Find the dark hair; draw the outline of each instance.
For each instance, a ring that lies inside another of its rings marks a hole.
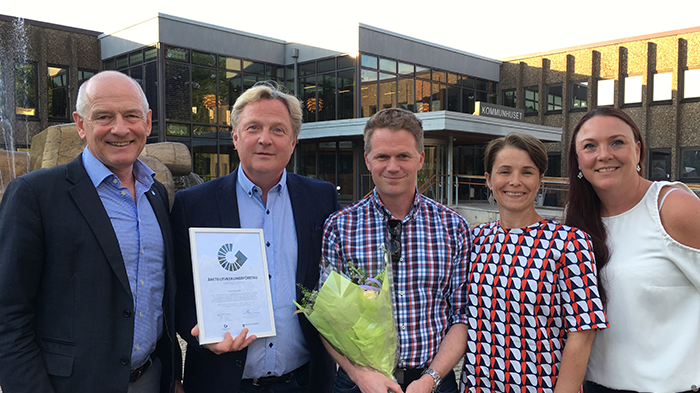
[[[639,129],[629,115],[619,109],[611,107],[599,107],[589,112],[579,121],[574,129],[569,146],[568,159],[569,190],[565,210],[565,225],[576,227],[586,232],[592,240],[598,273],[598,288],[603,305],[607,302],[607,294],[601,279],[600,273],[609,260],[610,252],[606,244],[607,232],[601,217],[601,201],[588,179],[578,177],[578,158],[576,150],[576,138],[584,123],[597,116],[605,116],[618,118],[629,126],[633,133],[635,141],[640,143],[641,147],[640,151],[639,164],[643,161],[646,148]],[[639,175],[643,177],[643,170],[639,170]]]
[[[390,108],[379,111],[368,120],[364,129],[364,150],[367,155],[371,150],[371,138],[375,130],[379,128],[386,128],[395,131],[404,130],[410,132],[414,137],[416,144],[416,148],[419,153],[424,152],[422,121],[416,117],[413,113],[407,110],[396,108]]]
[[[485,152],[485,172],[491,174],[497,155],[502,149],[507,147],[516,148],[525,151],[538,169],[540,177],[546,172],[548,165],[548,159],[546,147],[540,140],[530,135],[513,133],[510,133],[505,136],[492,140],[487,146]]]

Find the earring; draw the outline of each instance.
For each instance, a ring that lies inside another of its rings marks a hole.
[[[581,179],[583,178],[583,175],[581,171],[580,170],[577,176],[580,180]]]
[[[639,164],[637,164],[636,168],[637,172],[640,172],[641,170],[641,168]]]

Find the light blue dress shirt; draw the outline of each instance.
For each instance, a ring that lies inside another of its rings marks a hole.
[[[134,304],[134,334],[131,359],[131,369],[136,368],[143,364],[154,350],[163,328],[163,302],[165,278],[164,251],[164,243],[159,224],[151,205],[145,194],[154,183],[153,177],[155,173],[139,159],[134,164],[136,203],[127,188],[122,186],[120,180],[104,164],[91,154],[86,146],[82,155],[83,164],[107,212],[118,240],[125,265]]]
[[[239,165],[238,170],[237,192],[238,208],[242,228],[262,228],[265,241],[276,332],[276,336],[256,339],[248,348],[247,357],[243,375],[243,379],[249,379],[272,376],[279,376],[297,369],[309,361],[310,355],[301,328],[293,301],[296,297],[297,253],[298,248],[297,237],[293,212],[286,183],[287,172],[285,170],[278,184],[269,191],[267,197],[267,204],[263,202],[261,189],[250,181]]]

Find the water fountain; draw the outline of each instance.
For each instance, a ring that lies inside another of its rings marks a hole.
[[[16,105],[28,106],[18,101],[14,87],[17,69],[14,64],[27,62],[28,39],[25,24],[23,18],[17,18],[11,25],[7,25],[0,32],[0,134],[2,134],[2,144],[0,152],[0,200],[7,184],[13,179],[29,171],[29,161],[27,153],[15,151],[15,139],[17,128],[22,124],[27,128],[24,133],[26,140],[25,146],[29,146],[29,133],[27,121],[19,122],[13,121]],[[27,99],[26,95],[22,95],[21,99]]]

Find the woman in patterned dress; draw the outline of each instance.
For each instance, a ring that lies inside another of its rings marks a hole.
[[[510,134],[490,142],[486,150],[485,165],[487,184],[497,201],[500,217],[498,221],[477,226],[471,231],[474,238],[471,252],[468,287],[469,337],[461,379],[461,390],[468,392],[515,392],[520,393],[575,392],[580,390],[595,330],[608,327],[598,293],[595,262],[589,238],[583,231],[541,217],[534,208],[534,201],[547,165],[546,149],[540,141],[528,135]]]
[[[569,172],[570,188],[565,221],[582,229],[591,235],[601,279],[601,292],[611,327],[596,335],[592,348],[586,376],[586,393],[652,392],[662,393],[699,391],[700,382],[700,201],[683,183],[653,182],[643,177],[642,164],[646,150],[640,130],[624,111],[610,107],[600,107],[586,114],[574,129],[569,151]]]

